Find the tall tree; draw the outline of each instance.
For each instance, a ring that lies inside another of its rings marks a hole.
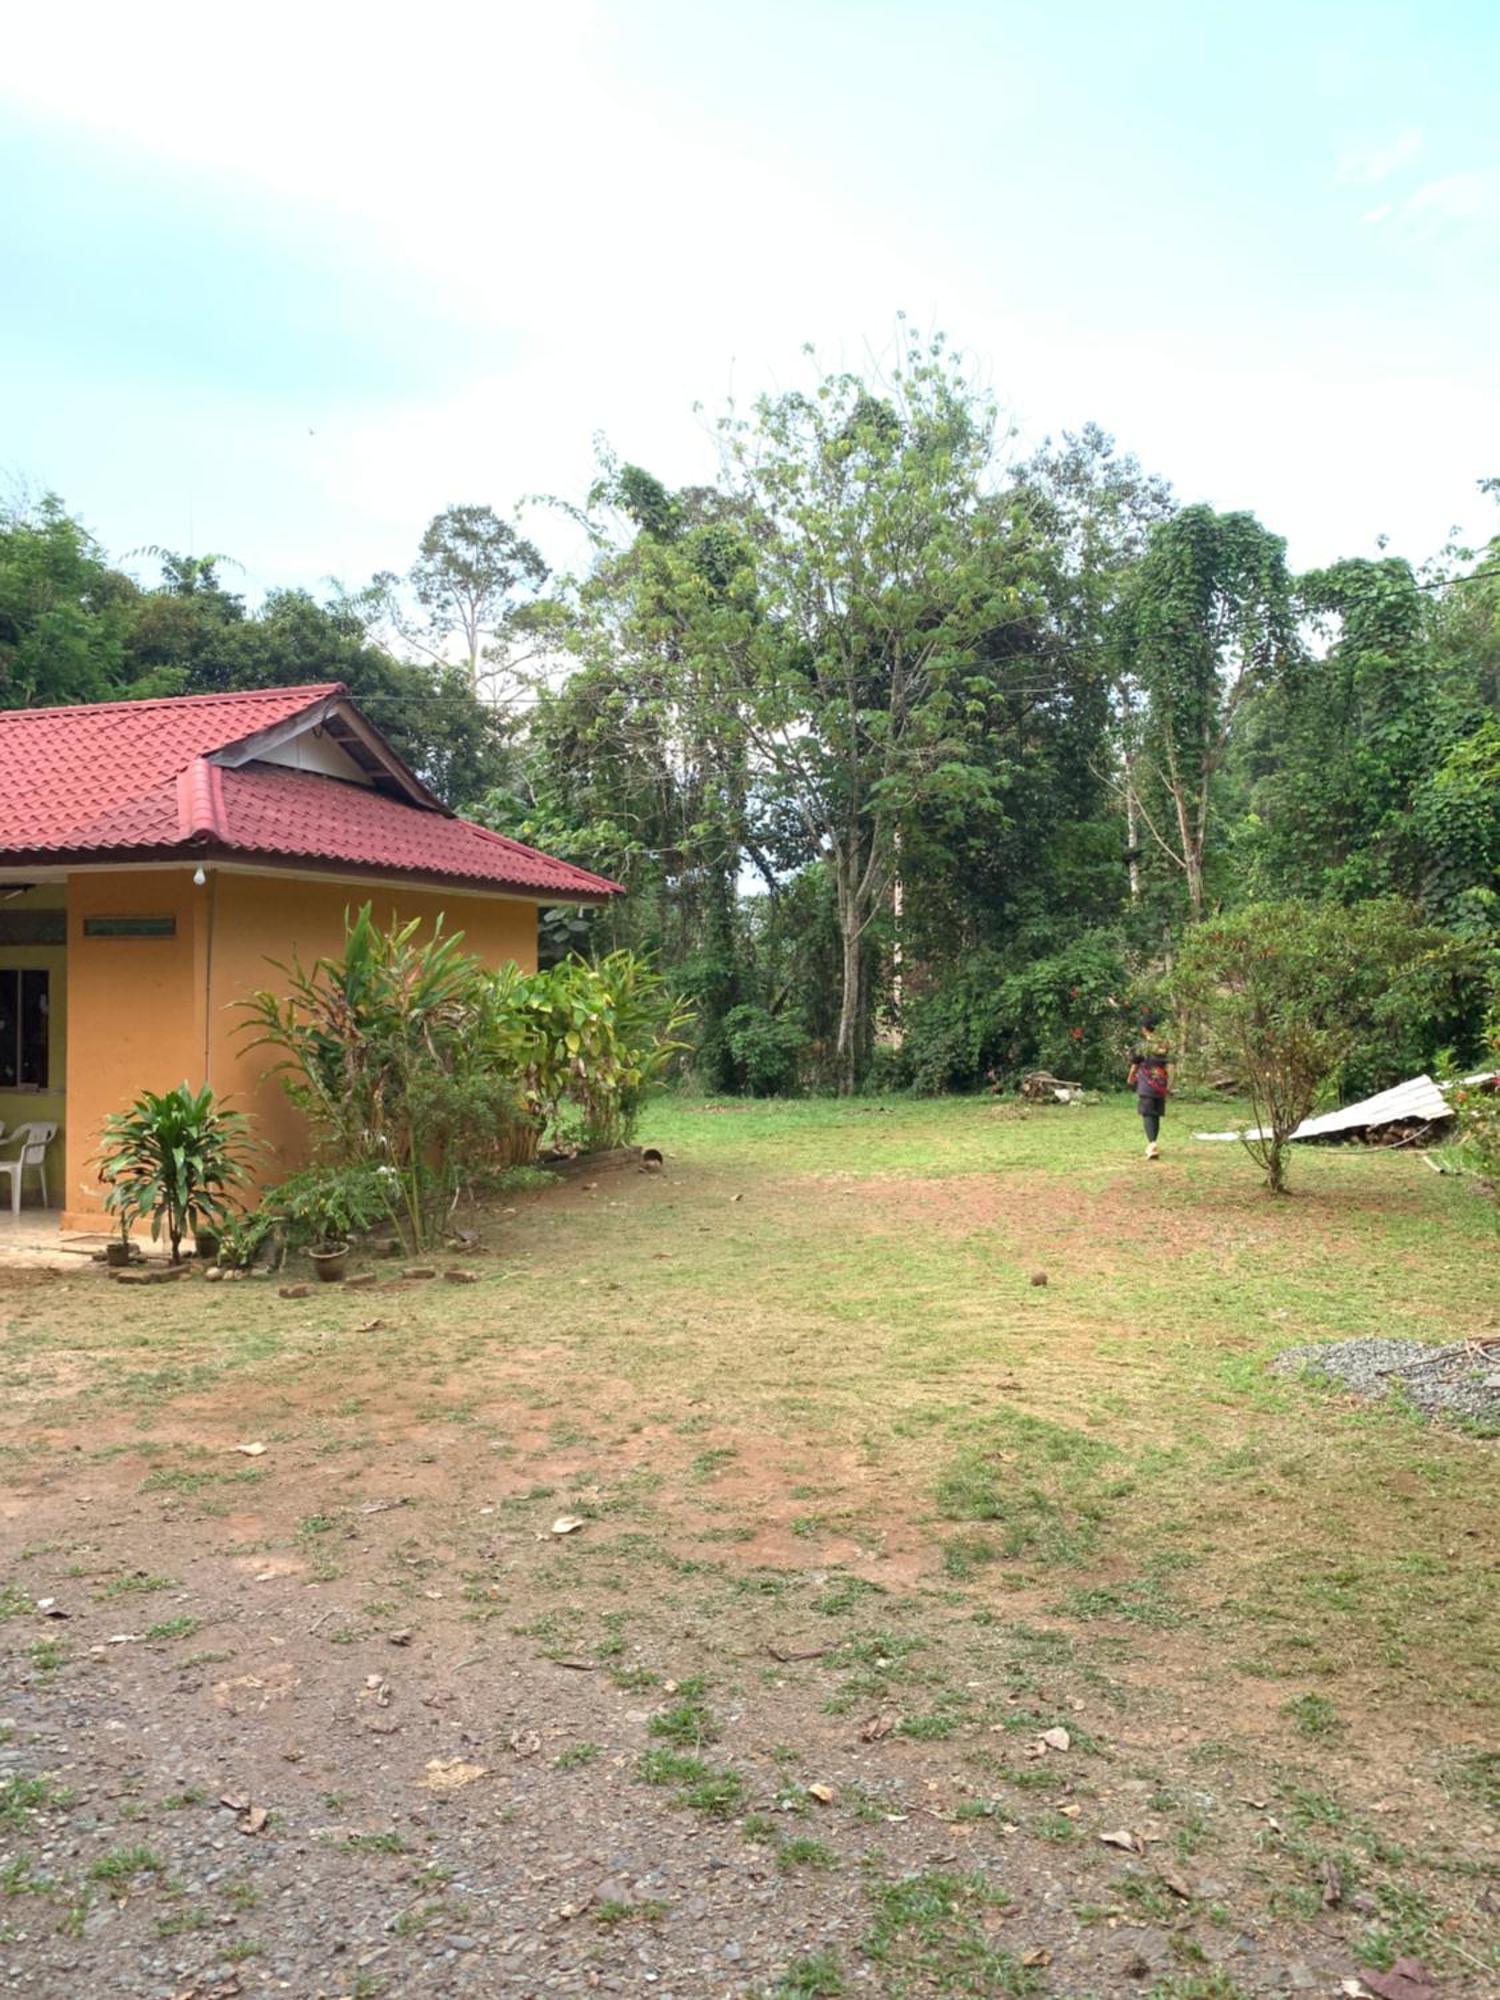
[[[571,598],[571,615],[558,633],[579,664],[562,688],[543,694],[531,719],[531,780],[536,810],[519,828],[549,845],[546,829],[568,820],[587,833],[595,865],[632,886],[633,909],[611,915],[679,968],[679,979],[697,1005],[700,1065],[711,1079],[724,1076],[721,1022],[741,997],[738,880],[744,856],[756,857],[770,889],[776,879],[749,826],[747,750],[733,686],[725,683],[725,665],[739,656],[709,641],[725,619],[733,632],[754,592],[744,525],[726,499],[711,487],[670,491],[641,467],[619,464],[606,452],[582,519],[599,550],[593,570]]]
[[[812,390],[759,399],[748,419],[730,415],[721,426],[729,487],[745,511],[755,580],[755,607],[716,619],[707,643],[739,651],[743,727],[763,782],[794,812],[833,873],[842,948],[841,1003],[836,1052],[839,1085],[848,1092],[857,1083],[868,1011],[864,942],[893,878],[902,824],[939,798],[978,804],[990,794],[990,773],[969,754],[961,721],[974,676],[983,678],[982,639],[1013,611],[1016,595],[1003,579],[1003,522],[988,485],[996,414],[940,340],[910,344],[888,381],[873,385],[850,373],[828,375]]]
[[[460,638],[471,688],[477,695],[483,679],[493,679],[506,663],[506,651],[524,617],[516,593],[528,585],[533,592],[547,579],[547,568],[537,548],[486,505],[456,504],[433,517],[424,532],[408,581],[420,613],[420,622],[403,617],[399,609],[397,580],[387,572],[375,580],[386,589],[398,632],[436,663],[443,663],[455,633]]]
[[[1058,444],[1049,439],[1013,475],[1014,504],[1037,542],[1049,608],[1049,626],[1074,684],[1107,688],[1115,725],[1113,749],[1096,742],[1089,746],[1113,777],[1125,821],[1128,880],[1132,902],[1141,898],[1139,775],[1140,694],[1112,642],[1114,623],[1154,527],[1170,518],[1176,506],[1167,480],[1145,472],[1135,456],[1121,452],[1110,434],[1090,422],[1078,434],[1065,433]]]
[[[1247,707],[1244,745],[1259,832],[1254,851],[1267,879],[1280,893],[1352,901],[1376,895],[1420,896],[1425,869],[1414,811],[1415,791],[1431,761],[1433,742],[1433,681],[1425,636],[1423,595],[1407,562],[1387,557],[1344,561],[1298,579],[1299,606],[1325,646],[1321,654],[1304,656]]]
[[[1159,848],[1184,878],[1190,920],[1200,921],[1206,910],[1205,870],[1215,786],[1248,697],[1281,673],[1297,653],[1296,616],[1284,542],[1245,512],[1219,514],[1206,505],[1194,505],[1155,526],[1120,613],[1122,671],[1142,699],[1140,808],[1144,822]]]

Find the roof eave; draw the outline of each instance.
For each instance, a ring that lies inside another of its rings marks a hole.
[[[416,887],[531,901],[543,906],[574,905],[582,907],[604,906],[624,889],[599,877],[600,887],[543,887],[519,881],[508,882],[452,873],[408,869],[392,863],[356,863],[312,855],[273,854],[203,836],[177,842],[108,849],[0,849],[0,869],[128,868],[133,865],[182,863],[186,867],[215,863],[266,872],[310,874],[332,881],[409,883]]]

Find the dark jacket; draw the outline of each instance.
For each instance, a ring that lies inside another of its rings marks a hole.
[[[1168,1063],[1164,1057],[1142,1056],[1133,1059],[1128,1081],[1135,1085],[1139,1100],[1165,1100],[1169,1093],[1170,1085]]]

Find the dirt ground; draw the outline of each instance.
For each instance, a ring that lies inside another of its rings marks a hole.
[[[1065,1125],[1045,1156],[992,1174],[948,1159],[952,1128],[909,1127],[915,1170],[844,1168],[680,1114],[663,1176],[622,1170],[495,1202],[434,1278],[372,1264],[370,1284],[283,1297],[274,1282],[122,1288],[101,1273],[0,1272],[5,1394],[0,1500],[0,1987],[29,1996],[208,1996],[994,1994],[1202,1999],[1370,1991],[1405,1961],[1393,2000],[1500,1993],[1493,1440],[1432,1432],[1267,1378],[1281,1314],[1301,1337],[1393,1318],[1403,1273],[1443,1256],[1443,1188],[1335,1164],[1284,1221],[1220,1161],[1143,1181]],[[1479,1320],[1494,1268],[1451,1273],[1423,1310],[1434,1340]],[[1142,1229],[1169,1272],[1137,1269]]]

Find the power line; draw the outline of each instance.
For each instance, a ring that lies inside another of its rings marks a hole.
[[[1424,590],[1437,590],[1494,576],[1500,578],[1500,564],[1490,564],[1464,575],[1434,579],[1418,582],[1417,587]]]

